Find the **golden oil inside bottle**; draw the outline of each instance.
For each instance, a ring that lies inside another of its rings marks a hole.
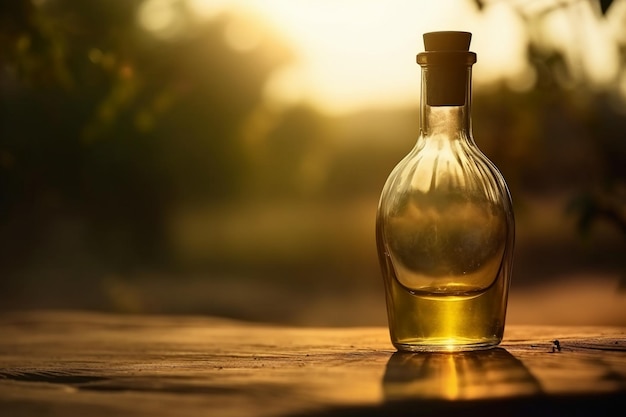
[[[508,285],[505,279],[505,274],[501,271],[491,286],[477,293],[473,288],[459,289],[458,295],[441,295],[440,293],[412,292],[401,285],[393,274],[384,277],[387,287],[387,301],[391,339],[395,347],[404,351],[451,351],[481,349],[497,345],[501,340],[503,335],[506,309],[506,300],[502,298],[503,287]]]
[[[506,211],[484,198],[480,198],[430,197],[428,202],[416,200],[415,195],[405,199],[399,199],[391,212],[381,211],[378,234],[383,275],[386,290],[390,332],[393,344],[400,350],[419,351],[447,351],[480,349],[497,345],[503,336],[510,271],[510,247],[508,238]]]

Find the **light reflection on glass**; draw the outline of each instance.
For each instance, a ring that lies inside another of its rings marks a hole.
[[[395,353],[389,360],[383,380],[383,390],[386,401],[415,399],[472,400],[489,398],[516,397],[538,394],[542,391],[539,383],[521,362],[504,349],[498,348],[489,350],[455,353]]]

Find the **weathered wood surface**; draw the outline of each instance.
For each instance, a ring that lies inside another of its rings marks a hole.
[[[602,415],[617,407],[623,410],[626,402],[626,328],[577,327],[573,328],[509,326],[501,348],[481,352],[457,354],[395,354],[385,328],[295,328],[245,323],[211,318],[164,316],[131,316],[68,312],[30,312],[0,315],[0,416],[245,416],[444,415],[449,412],[470,415],[498,413],[507,415]],[[560,351],[553,341],[558,339]]]

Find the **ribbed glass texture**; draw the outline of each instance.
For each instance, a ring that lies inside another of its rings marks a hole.
[[[430,74],[439,68],[422,65],[421,130],[415,147],[393,170],[383,189],[378,210],[376,231],[378,252],[385,286],[390,332],[393,344],[400,350],[417,351],[450,351],[479,349],[498,345],[503,335],[514,242],[514,221],[511,200],[505,181],[498,170],[477,147],[472,137],[470,120],[471,66],[466,64],[464,105],[429,105],[428,95],[434,86],[429,86]]]

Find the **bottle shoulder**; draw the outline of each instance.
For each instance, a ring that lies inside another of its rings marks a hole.
[[[398,163],[389,176],[383,190],[380,201],[393,200],[409,196],[420,199],[437,199],[484,200],[492,203],[510,205],[510,195],[504,178],[496,166],[471,140],[433,140],[420,137],[412,150]]]

